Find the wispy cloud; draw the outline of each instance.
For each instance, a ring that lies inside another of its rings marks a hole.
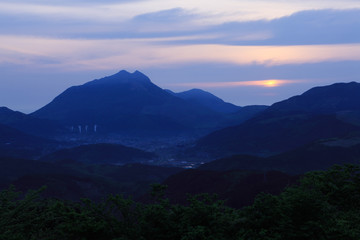
[[[66,69],[117,69],[121,66],[126,67],[136,67],[163,66],[175,64],[204,63],[227,63],[241,65],[249,65],[256,64],[270,66],[289,64],[296,64],[313,63],[331,61],[343,61],[347,60],[356,61],[360,61],[360,44],[309,45],[291,46],[234,46],[213,44],[193,45],[163,45],[154,40],[156,43],[149,41],[149,39],[118,39],[96,40],[72,39],[61,39],[15,36],[0,36],[0,52],[7,55],[0,55],[0,63],[5,62],[11,62],[19,64],[32,64],[35,66],[44,67],[48,66],[42,61],[38,62],[39,58],[43,59],[50,58],[52,63],[50,67],[56,67]],[[60,63],[54,66],[53,62]]]

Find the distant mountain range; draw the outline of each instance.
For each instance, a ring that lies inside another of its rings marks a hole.
[[[353,82],[313,88],[301,95],[268,106],[253,106],[239,107],[225,102],[211,94],[199,89],[176,93],[162,89],[152,83],[148,77],[137,71],[133,73],[121,71],[114,75],[69,88],[44,107],[31,114],[23,114],[4,107],[0,109],[0,188],[14,183],[21,191],[48,185],[45,196],[77,200],[83,197],[98,199],[109,193],[130,194],[144,200],[150,183],[162,182],[168,186],[167,194],[172,202],[184,203],[187,193],[195,194],[205,192],[216,193],[231,206],[239,207],[249,204],[258,192],[278,193],[297,180],[298,176],[308,171],[325,169],[334,164],[359,163],[360,155],[360,84]],[[117,144],[108,144],[113,136],[121,135],[130,136],[140,140],[162,136],[198,136],[213,131],[193,144],[185,137],[181,143],[169,148],[160,141],[156,147],[158,156],[153,153]],[[165,164],[184,160],[185,166],[190,166],[187,161],[204,162],[197,170],[185,170],[138,164],[155,162]],[[47,139],[65,139],[72,144]],[[86,136],[82,139],[74,137],[78,135]],[[41,161],[26,160],[35,158]],[[106,143],[100,143],[104,138]]]
[[[17,129],[28,134],[40,136],[45,137],[50,137],[64,132],[65,130],[58,124],[54,121],[49,120],[45,119],[41,119],[16,111],[14,111],[6,107],[0,107],[0,123]]]
[[[148,77],[138,71],[131,73],[123,70],[116,74],[111,76],[89,82],[83,85],[71,87],[62,93],[47,105],[31,114],[32,117],[57,121],[62,124],[66,125],[74,131],[106,133],[132,134],[145,135],[147,134],[156,136],[161,134],[170,135],[187,132],[202,131],[207,131],[221,127],[221,123],[227,123],[224,112],[234,112],[241,108],[224,102],[211,94],[198,90],[180,94],[183,97],[178,97],[178,94],[170,93],[153,84]],[[221,106],[225,106],[223,111],[219,110]],[[215,106],[217,110],[212,107],[208,106]],[[212,104],[215,100],[216,105]]]
[[[51,102],[42,108],[29,115],[13,111],[4,107],[0,109],[0,124],[13,128],[13,136],[8,132],[3,135],[3,152],[10,147],[10,139],[30,138],[35,135],[43,137],[56,138],[60,136],[67,136],[59,139],[69,140],[75,135],[92,136],[85,141],[99,142],[98,134],[110,138],[114,135],[156,138],[162,136],[174,136],[185,135],[200,136],[207,133],[211,133],[200,139],[192,151],[205,153],[210,158],[240,154],[267,156],[287,151],[318,140],[332,138],[342,138],[360,135],[360,84],[354,82],[350,83],[340,83],[327,86],[314,88],[302,94],[274,104],[270,107],[264,106],[253,106],[239,107],[226,102],[211,94],[199,89],[193,89],[188,91],[177,93],[162,89],[152,83],[148,77],[138,71],[131,73],[123,70],[111,76],[91,81],[82,85],[68,88]],[[36,143],[40,141],[33,140],[28,142]],[[32,156],[38,155],[32,152]],[[13,152],[12,147],[9,152]]]
[[[276,103],[254,117],[237,126],[229,127],[212,133],[199,140],[196,149],[211,153],[215,156],[222,156],[240,153],[265,156],[274,154],[290,150],[320,139],[337,138],[356,136],[360,135],[360,83],[340,83],[322,87],[317,87],[310,90],[299,96],[293,97],[287,100]]]
[[[4,107],[0,107],[0,125],[1,137],[0,156],[8,156],[30,158],[36,158],[59,148],[64,144],[46,140],[53,139],[64,141],[80,141],[98,143],[104,140],[109,143],[115,135],[137,137],[139,142],[143,137],[154,138],[166,136],[170,137],[182,135],[187,136],[196,136],[227,126],[238,124],[264,110],[267,106],[255,106],[239,107],[225,102],[213,95],[199,89],[177,94],[164,90],[152,83],[148,77],[138,71],[131,73],[123,70],[114,75],[69,88],[44,107],[31,114],[26,114]]]

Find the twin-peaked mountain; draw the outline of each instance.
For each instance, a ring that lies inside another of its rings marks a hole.
[[[174,137],[191,135],[191,137],[210,132],[215,129],[237,124],[251,117],[266,108],[266,106],[256,106],[238,107],[225,102],[211,94],[200,90],[195,90],[196,94],[180,93],[170,93],[153,84],[148,77],[137,71],[132,73],[121,71],[114,75],[69,88],[44,107],[31,114],[26,114],[0,106],[0,155],[29,158],[35,158],[65,146],[72,146],[72,139],[82,140],[86,142],[99,143],[103,141],[117,143],[118,136],[133,136],[141,144],[144,136],[153,138],[167,136]],[[65,142],[58,142],[45,139],[52,139]],[[178,94],[184,97],[175,96]],[[186,97],[191,95],[191,99]],[[211,107],[216,105],[216,109]]]
[[[242,153],[260,155],[270,155],[299,147],[310,142],[332,138],[338,139],[353,138],[360,135],[360,83],[351,82],[334,84],[329,86],[313,88],[303,94],[274,104],[253,118],[239,125],[223,129],[210,134],[201,139],[197,144],[198,148],[204,151],[211,152],[216,156],[221,156]]]
[[[202,104],[186,100],[164,90],[152,83],[148,77],[138,71],[131,73],[125,71],[121,71],[117,74],[89,82],[79,86],[70,87],[58,96],[51,102],[42,108],[31,114],[34,117],[56,121],[78,131],[95,131],[105,133],[136,134],[141,135],[165,134],[169,135],[178,133],[182,133],[198,131],[208,131],[224,126],[220,124],[227,120],[223,112],[216,111]],[[238,107],[225,103],[222,104],[229,106],[235,111]]]

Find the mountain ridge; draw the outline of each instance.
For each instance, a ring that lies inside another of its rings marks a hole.
[[[208,92],[201,89],[194,88],[186,91],[175,93],[169,90],[172,94],[180,98],[203,105],[214,111],[222,113],[233,113],[240,110],[242,108],[240,107],[235,105],[224,101],[218,97]]]
[[[0,123],[11,127],[19,130],[25,133],[42,137],[50,137],[57,133],[64,131],[56,122],[49,120],[44,119],[40,119],[24,113],[17,111],[12,110],[6,107],[0,107]]]
[[[51,102],[30,115],[38,118],[54,120],[70,128],[80,126],[84,127],[89,126],[97,126],[98,132],[137,135],[141,136],[146,135],[150,135],[154,136],[164,134],[172,135],[182,133],[189,134],[209,132],[215,129],[226,126],[228,123],[224,114],[213,110],[207,107],[175,96],[152,83],[150,79],[145,75],[138,71],[131,73],[123,70],[115,74],[88,82],[82,85],[70,87],[56,97]]]
[[[274,104],[254,117],[239,125],[222,129],[212,133],[200,139],[197,144],[198,149],[205,151],[212,151],[216,156],[238,154],[270,155],[289,150],[311,142],[325,138],[345,137],[348,135],[359,134],[359,127],[354,122],[360,122],[359,114],[348,114],[352,111],[356,113],[360,113],[360,105],[357,101],[354,105],[353,101],[360,99],[360,83],[350,82],[352,83],[340,83],[327,86],[313,88],[302,94]],[[344,111],[349,115],[344,114],[338,115]],[[341,91],[336,91],[339,87]],[[350,122],[349,116],[352,118]]]

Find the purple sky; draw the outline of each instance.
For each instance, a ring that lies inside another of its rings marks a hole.
[[[139,70],[150,77],[153,82],[161,87],[177,91],[182,91],[194,88],[202,88],[228,101],[241,106],[253,104],[270,104],[301,93],[312,87],[339,82],[360,81],[360,0],[335,1],[331,0],[284,0],[263,1],[259,0],[187,1],[151,0],[125,1],[108,0],[102,1],[50,1],[1,0],[0,7],[0,105],[24,112],[31,112],[43,106],[68,87],[113,74],[123,69],[130,71]]]

